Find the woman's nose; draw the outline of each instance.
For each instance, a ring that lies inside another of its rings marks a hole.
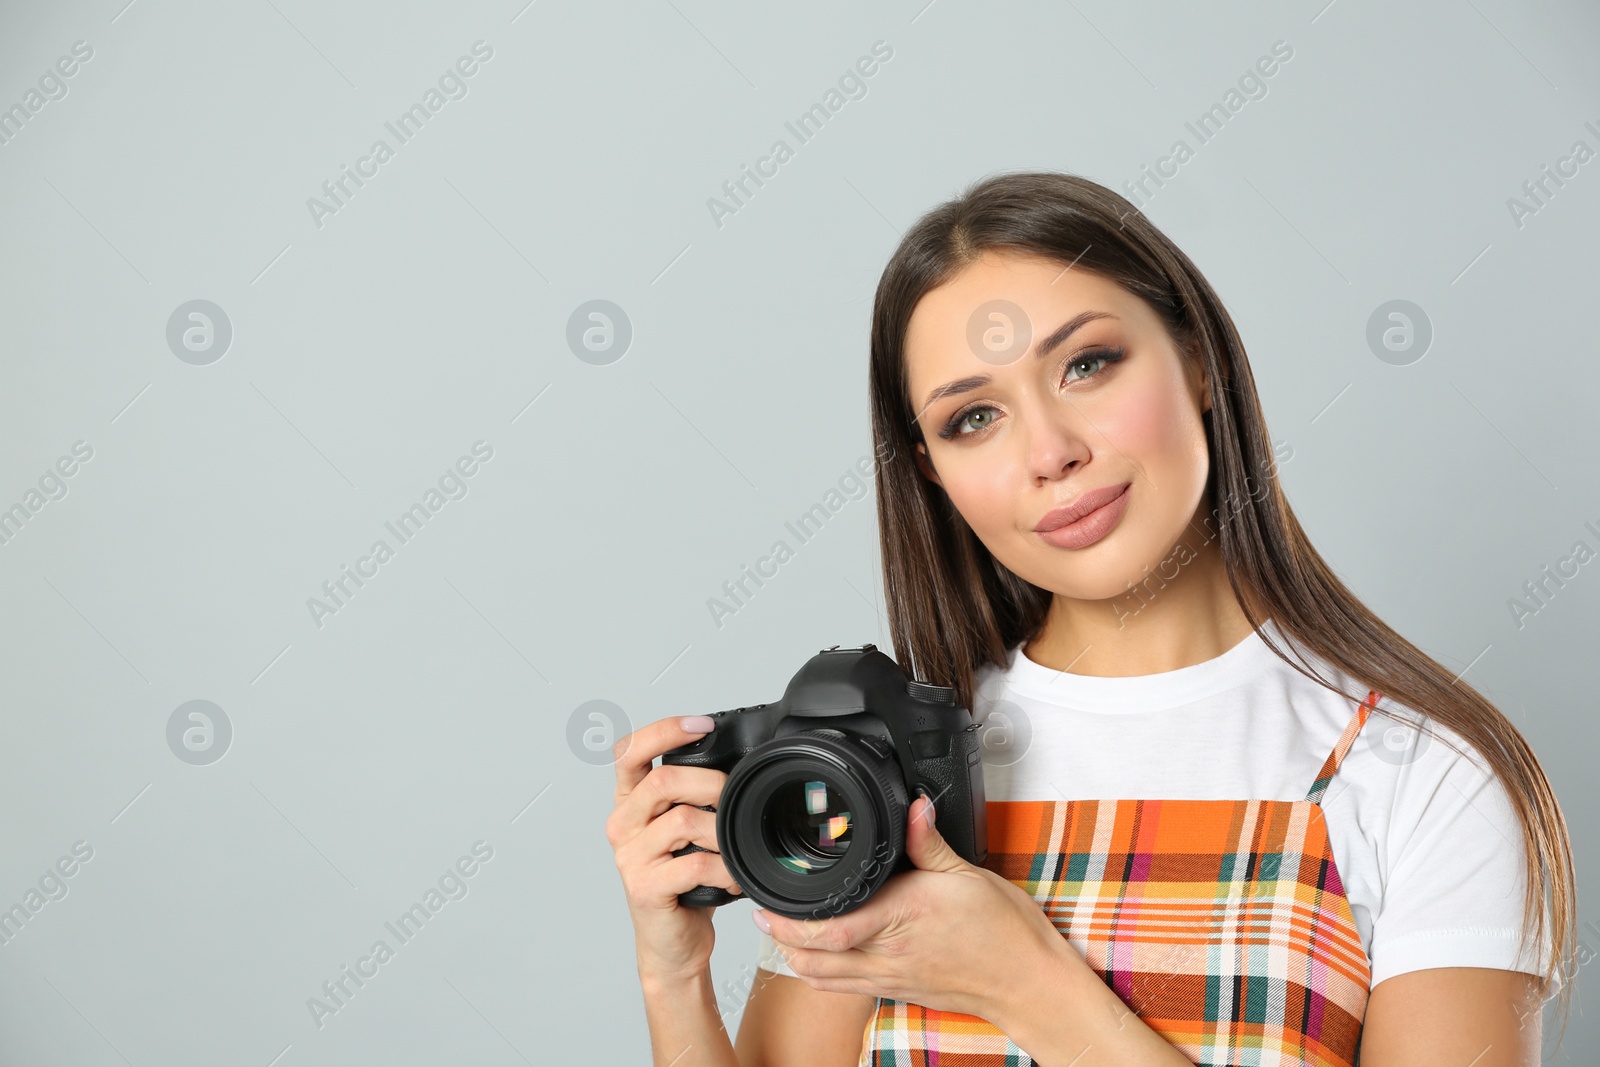
[[[1029,474],[1037,480],[1046,481],[1062,477],[1087,461],[1092,454],[1081,419],[1058,415],[1050,417],[1036,417],[1025,433]]]

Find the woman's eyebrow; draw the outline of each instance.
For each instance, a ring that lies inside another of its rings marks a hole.
[[[1104,318],[1116,320],[1117,316],[1102,310],[1088,310],[1078,314],[1060,326],[1036,345],[1033,352],[1036,358],[1046,357],[1069,338],[1073,332],[1089,322]],[[939,400],[949,396],[971,391],[989,383],[993,379],[987,374],[980,374],[956,380],[937,387],[929,393],[922,408],[924,412]]]

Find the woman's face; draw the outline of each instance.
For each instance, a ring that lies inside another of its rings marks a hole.
[[[1167,558],[1202,504],[1210,459],[1200,414],[1210,406],[1201,366],[1182,356],[1152,308],[1109,279],[1041,257],[993,250],[919,301],[909,322],[905,352],[911,404],[925,443],[916,445],[918,468],[941,488],[989,551],[1012,572],[1039,587],[1073,599],[1104,600],[1123,593]],[[1126,485],[1125,494],[1053,535],[1035,529],[1049,512],[1099,494],[1108,499]]]

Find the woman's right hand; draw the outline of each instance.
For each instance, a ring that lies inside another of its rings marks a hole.
[[[689,978],[708,970],[714,939],[711,908],[683,907],[676,896],[702,884],[742,893],[725,868],[717,846],[714,811],[703,811],[693,805],[716,806],[728,774],[711,768],[670,765],[651,767],[657,756],[702,737],[714,724],[708,715],[661,718],[621,738],[614,747],[616,779],[615,808],[606,821],[606,835],[623,882],[634,928],[640,971],[668,979]],[[672,852],[692,842],[706,850],[673,857]]]

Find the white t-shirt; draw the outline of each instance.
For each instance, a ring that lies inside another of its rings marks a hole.
[[[1254,631],[1240,643],[1212,660],[1171,671],[1130,677],[1087,676],[1047,669],[1014,647],[1005,670],[985,666],[975,676],[973,710],[985,747],[984,782],[988,801],[1107,799],[1304,799],[1369,689],[1318,658],[1316,672],[1355,698],[1330,692],[1281,661]],[[1320,800],[1334,857],[1371,969],[1370,986],[1406,971],[1466,965],[1537,973],[1549,937],[1518,954],[1524,894],[1522,832],[1501,782],[1460,735],[1430,721],[1436,736],[1405,726],[1416,718],[1384,697],[1352,744]],[[761,934],[759,968],[792,975],[770,934]],[[1275,643],[1294,652],[1271,621],[1266,622]],[[1474,757],[1470,762],[1453,751],[1443,736]]]

